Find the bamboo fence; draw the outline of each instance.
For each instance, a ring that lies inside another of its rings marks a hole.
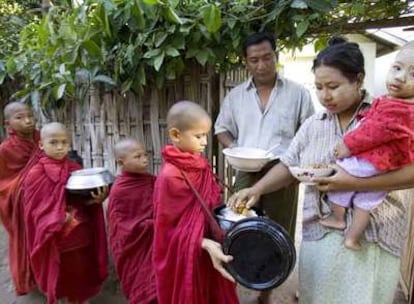
[[[105,167],[115,173],[118,169],[114,158],[113,147],[119,140],[129,137],[135,138],[144,143],[150,158],[150,171],[156,174],[161,164],[161,151],[163,146],[168,143],[166,127],[166,117],[169,107],[174,103],[180,100],[191,100],[203,106],[211,116],[214,122],[225,96],[233,87],[247,79],[247,71],[243,69],[232,70],[218,75],[212,66],[203,67],[196,64],[191,64],[188,72],[176,81],[166,83],[160,90],[149,86],[140,97],[131,92],[122,95],[115,91],[106,91],[101,88],[92,88],[82,102],[78,100],[67,101],[61,108],[47,111],[35,107],[39,128],[44,124],[51,121],[58,121],[64,123],[72,136],[72,147],[83,159],[85,167]],[[211,131],[209,136],[206,154],[218,176],[228,184],[232,184],[233,170],[226,163],[221,152],[222,148]],[[4,98],[0,98],[0,105],[3,109],[8,100]],[[5,135],[3,125],[0,129],[0,141]],[[3,121],[3,111],[0,111],[0,121]]]

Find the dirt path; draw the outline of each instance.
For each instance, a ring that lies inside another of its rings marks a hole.
[[[9,275],[8,264],[7,241],[6,233],[0,224],[0,304],[44,304],[45,302],[44,298],[39,294],[34,294],[26,296],[15,297]],[[295,296],[298,286],[298,279],[297,266],[287,281],[272,292],[271,296],[272,304],[293,304],[298,303]],[[119,287],[113,274],[112,274],[106,283],[103,289],[103,292],[94,299],[89,302],[92,304],[125,304],[127,303],[120,292]],[[302,196],[300,195],[299,199],[297,228],[296,231],[296,242],[297,252],[301,240]],[[398,294],[393,304],[407,304],[402,294]],[[304,191],[299,191],[301,195]]]

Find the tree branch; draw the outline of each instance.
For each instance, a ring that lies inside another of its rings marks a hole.
[[[403,17],[391,19],[387,19],[373,20],[354,23],[349,23],[341,22],[335,23],[310,30],[310,34],[322,33],[327,32],[333,32],[333,30],[339,31],[343,33],[349,32],[353,32],[362,30],[380,28],[398,27],[405,26],[412,26],[414,23],[414,15],[409,17]]]

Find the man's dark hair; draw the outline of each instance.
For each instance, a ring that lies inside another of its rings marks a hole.
[[[258,32],[249,36],[244,40],[243,47],[243,56],[245,56],[246,58],[247,52],[247,48],[253,45],[256,45],[261,43],[265,41],[268,41],[275,52],[276,48],[276,44],[275,39],[273,34],[264,32]]]

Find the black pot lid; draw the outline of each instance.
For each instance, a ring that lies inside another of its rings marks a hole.
[[[248,288],[258,290],[266,290],[274,288],[280,285],[287,279],[294,267],[296,259],[296,253],[294,245],[286,230],[281,226],[268,218],[260,217],[249,218],[236,222],[226,234],[223,246],[224,253],[233,256],[234,260],[225,266],[238,283]]]

